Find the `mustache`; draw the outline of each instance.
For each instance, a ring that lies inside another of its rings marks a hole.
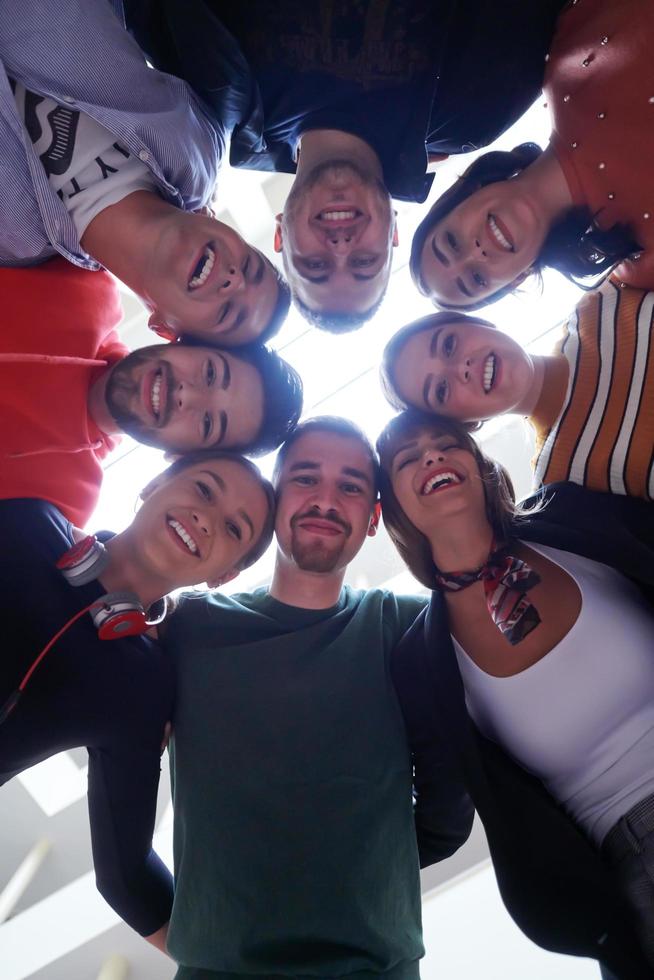
[[[107,406],[112,416],[125,431],[133,434],[132,430],[141,430],[143,426],[139,412],[132,409],[129,403],[140,398],[141,378],[135,377],[135,370],[150,363],[153,358],[146,356],[138,356],[138,352],[134,352],[123,362],[118,362],[109,379],[105,395]],[[160,407],[160,418],[158,428],[163,428],[167,425],[174,407],[174,380],[171,365],[163,359],[159,366],[166,392],[166,403]]]
[[[291,528],[301,521],[308,518],[313,518],[332,523],[339,527],[345,532],[346,536],[350,536],[353,527],[347,521],[342,518],[334,511],[328,511],[325,515],[315,508],[313,508],[294,516],[291,520]]]
[[[165,405],[161,407],[160,412],[159,427],[163,428],[168,424],[173,410],[175,393],[174,388],[174,382],[172,369],[170,365],[167,361],[161,362],[162,382],[165,386],[166,396],[166,400]]]

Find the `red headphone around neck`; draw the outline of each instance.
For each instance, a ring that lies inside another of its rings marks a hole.
[[[50,640],[34,660],[17,688],[0,708],[0,725],[7,719],[17,704],[35,669],[61,636],[88,611],[102,641],[142,635],[150,628],[162,622],[167,612],[167,598],[163,597],[156,605],[161,605],[156,618],[149,621],[146,611],[135,593],[128,591],[116,591],[101,596],[85,606],[70,618]],[[82,586],[98,578],[107,567],[109,558],[106,548],[93,535],[89,535],[65,552],[56,565],[71,586]]]
[[[130,591],[115,591],[101,596],[90,605],[89,610],[100,639],[107,640],[142,635],[150,628],[162,622],[167,610],[166,598],[160,600],[163,607],[154,620],[149,620],[145,610],[136,594]],[[94,535],[89,535],[70,548],[58,561],[57,567],[71,586],[82,586],[100,577],[108,565],[109,557],[105,546]]]

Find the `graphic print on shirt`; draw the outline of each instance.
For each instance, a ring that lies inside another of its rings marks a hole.
[[[153,182],[147,167],[116,140],[112,134],[88,115],[76,108],[58,103],[49,97],[27,90],[20,82],[10,80],[20,117],[51,185],[68,209],[81,237],[90,222],[100,211],[138,189],[150,189]]]
[[[392,5],[385,0],[361,0],[355,5],[336,5],[327,0],[307,4],[304,0],[293,0],[282,5],[273,0],[256,0],[244,6],[230,5],[220,11],[221,20],[238,40],[250,64],[261,70],[277,67],[299,72],[326,72],[332,77],[355,82],[364,90],[381,86],[398,85],[433,69],[433,5],[427,0],[397,0]]]
[[[49,145],[39,156],[48,177],[52,174],[59,176],[67,173],[71,166],[79,116],[79,112],[57,104],[46,116],[52,138]],[[26,90],[24,107],[25,115],[25,126],[33,144],[37,144],[43,135],[43,129],[37,113],[37,107],[45,101],[43,97]]]

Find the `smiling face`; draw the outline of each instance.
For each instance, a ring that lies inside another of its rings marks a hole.
[[[413,333],[401,348],[392,367],[393,386],[403,401],[419,409],[454,418],[460,421],[476,421],[516,410],[529,395],[534,379],[534,365],[526,351],[507,335],[489,325],[471,319],[461,323],[443,324],[433,327],[428,326]]]
[[[373,465],[368,452],[358,439],[326,431],[313,431],[300,436],[290,449],[283,463],[278,482],[278,499],[275,531],[280,551],[303,571],[329,573],[344,569],[360,549],[367,534],[375,533],[371,523],[375,497]]]
[[[287,199],[283,215],[279,215],[275,240],[276,251],[283,251],[286,271],[295,296],[313,311],[364,313],[378,301],[386,287],[390,271],[392,248],[397,242],[394,217],[388,192],[377,178],[346,162],[336,161],[316,167],[302,182],[296,181]]]
[[[549,229],[533,196],[524,193],[519,180],[508,180],[490,184],[476,191],[430,229],[422,249],[417,285],[421,292],[437,303],[458,307],[475,304],[507,285],[518,285],[539,255]]]
[[[420,428],[410,432],[398,444],[391,460],[389,474],[395,496],[406,516],[418,530],[428,537],[434,533],[442,522],[485,514],[484,486],[476,459],[471,451],[462,447],[454,436],[436,426]]]
[[[209,447],[231,448],[248,446],[255,439],[262,426],[264,397],[261,377],[254,367],[236,356],[214,348],[164,344],[136,350],[112,368],[107,379],[104,397],[108,411],[122,429],[139,441],[162,448],[180,452]]]
[[[203,214],[189,213],[170,207],[160,225],[160,233],[130,285],[152,311],[151,326],[170,339],[169,333],[182,334],[219,342],[223,346],[241,345],[257,339],[269,323],[277,302],[279,288],[277,278],[271,263],[229,226]]]
[[[172,581],[170,589],[205,582],[216,585],[233,577],[239,571],[241,561],[260,537],[268,514],[268,501],[260,480],[248,469],[234,460],[208,459],[185,469],[173,476],[161,475],[155,478],[143,492],[144,503],[137,513],[130,529],[133,544],[152,573]]]

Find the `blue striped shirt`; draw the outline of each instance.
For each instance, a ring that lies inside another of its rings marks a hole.
[[[59,0],[51,6],[40,0],[0,0],[0,248],[0,266],[33,265],[59,253],[77,265],[94,270],[101,267],[83,249],[65,205],[51,187],[43,167],[22,124],[8,78],[15,78],[30,90],[88,114],[113,134],[126,148],[149,168],[160,194],[173,205],[192,211],[209,203],[213,196],[219,167],[228,137],[206,114],[201,103],[183,81],[148,67],[138,46],[124,28],[122,0]]]

